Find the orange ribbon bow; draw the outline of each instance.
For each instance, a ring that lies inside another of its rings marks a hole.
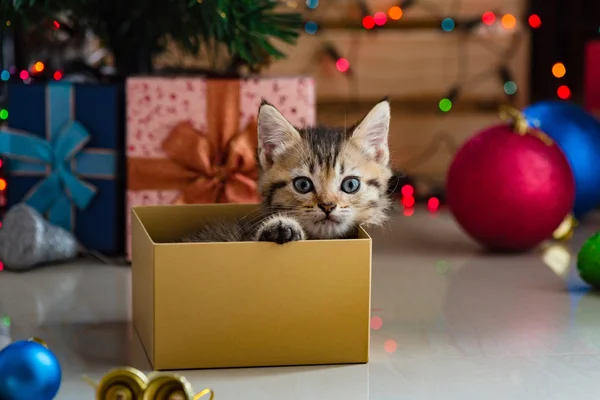
[[[207,114],[208,132],[201,132],[195,129],[187,122],[181,122],[174,127],[161,145],[168,158],[162,159],[128,158],[128,190],[179,190],[180,194],[175,201],[176,204],[209,203],[256,203],[260,201],[257,189],[257,167],[256,163],[257,127],[255,119],[251,120],[244,129],[238,131],[240,98],[239,80],[208,80],[207,85]]]

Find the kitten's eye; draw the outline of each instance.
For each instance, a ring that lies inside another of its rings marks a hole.
[[[351,194],[355,193],[359,190],[360,186],[360,180],[357,178],[353,177],[349,177],[344,179],[341,185],[341,190],[346,193]]]
[[[299,193],[304,194],[311,192],[313,189],[313,185],[312,181],[308,178],[304,177],[298,177],[293,180],[293,185],[294,187]]]

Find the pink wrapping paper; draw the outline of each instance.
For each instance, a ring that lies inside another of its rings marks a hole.
[[[206,131],[206,79],[200,78],[135,77],[127,79],[127,157],[159,158],[167,157],[160,146],[174,126],[183,121],[189,122],[199,132]],[[313,125],[316,119],[315,106],[315,88],[313,79],[305,77],[289,77],[285,78],[249,78],[240,81],[240,108],[239,129],[243,129],[256,116],[262,97],[272,104],[295,126]],[[178,190],[127,190],[127,255],[130,256],[130,208],[139,205],[155,205],[172,204],[178,195]]]

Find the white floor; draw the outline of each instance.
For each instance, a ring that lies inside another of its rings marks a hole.
[[[581,227],[572,241],[565,244],[549,244],[530,254],[514,256],[493,256],[484,254],[460,232],[447,214],[433,216],[425,211],[417,211],[412,217],[398,215],[386,229],[374,233],[371,362],[367,365],[183,371],[197,391],[208,386],[215,390],[215,400],[321,399],[370,400],[422,399],[470,400],[600,399],[600,298],[578,279],[575,268],[576,254],[582,242],[600,226],[600,218],[593,218]],[[94,392],[80,377],[86,374],[97,380],[112,367],[128,365],[148,371],[149,365],[135,334],[127,321],[130,315],[130,268],[78,262],[22,274],[0,273],[0,312],[12,317],[15,340],[37,335],[45,339],[62,363],[64,378],[58,399],[94,399]]]

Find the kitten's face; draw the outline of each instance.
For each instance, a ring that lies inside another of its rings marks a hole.
[[[389,155],[387,140],[389,121],[389,104],[385,101],[380,103],[354,128],[309,128],[302,130],[297,129],[287,122],[276,109],[267,104],[262,105],[259,114],[259,158],[262,170],[260,182],[260,188],[266,206],[275,211],[281,210],[298,220],[309,237],[318,239],[339,238],[353,231],[360,224],[379,224],[385,219],[389,201],[386,192],[391,172],[388,165]]]

